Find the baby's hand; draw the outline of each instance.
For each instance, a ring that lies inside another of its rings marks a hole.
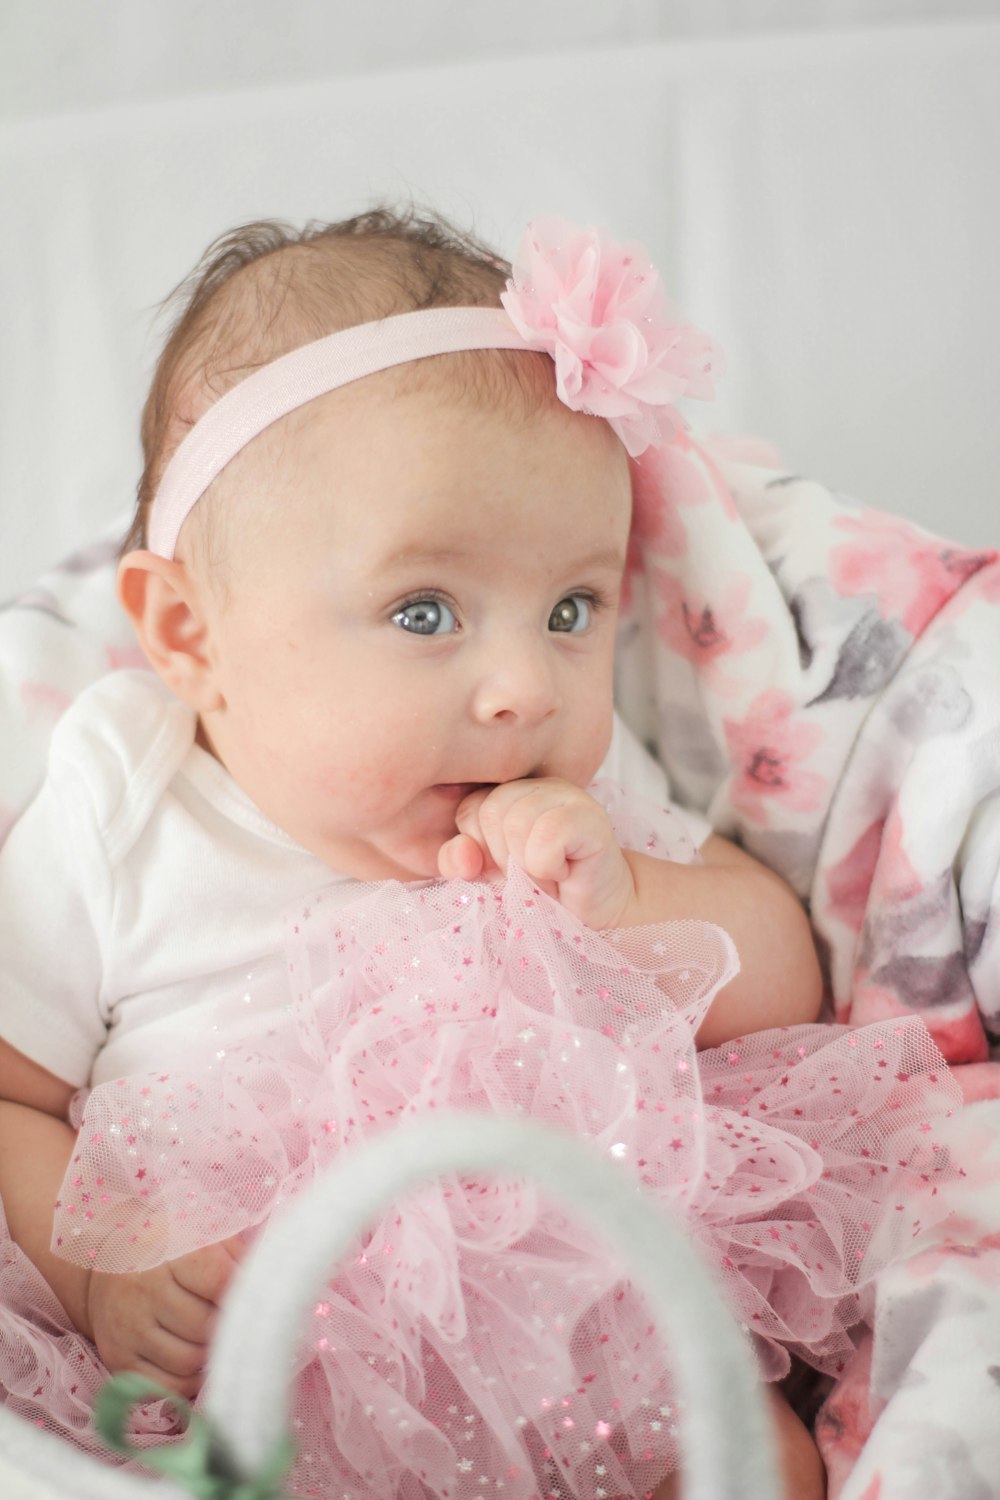
[[[200,1391],[209,1344],[217,1319],[217,1307],[246,1246],[238,1235],[142,1273],[92,1273],[88,1297],[91,1337],[109,1371],[129,1370],[145,1375],[190,1400]]]
[[[471,795],[460,804],[455,815],[459,832],[440,848],[438,859],[441,876],[471,880],[505,871],[511,858],[529,877],[587,925],[599,931],[618,925],[635,894],[634,879],[603,808],[581,788],[557,778],[515,780]]]

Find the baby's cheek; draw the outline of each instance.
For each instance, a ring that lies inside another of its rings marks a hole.
[[[389,758],[360,753],[340,755],[333,761],[326,760],[317,767],[315,782],[316,790],[326,797],[340,797],[359,809],[373,807],[386,802],[399,787],[402,780],[400,766]]]
[[[579,786],[586,788],[595,777],[607,754],[611,740],[613,715],[609,705],[606,719],[582,726],[580,735],[574,735],[571,742],[567,747],[567,763],[573,769],[566,777]]]
[[[373,767],[354,760],[349,760],[343,763],[318,767],[314,782],[317,791],[327,797],[343,797],[347,795],[352,800],[365,803],[385,793],[388,788],[388,777]]]

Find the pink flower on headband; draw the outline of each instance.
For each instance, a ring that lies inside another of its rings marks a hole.
[[[529,224],[500,302],[523,338],[546,349],[554,358],[558,396],[568,407],[607,419],[633,458],[652,444],[670,437],[685,425],[672,404],[683,395],[710,399],[714,394],[713,375],[722,369],[721,352],[709,337],[683,321],[666,296],[644,249],[636,244],[621,245],[558,219],[546,219]]]

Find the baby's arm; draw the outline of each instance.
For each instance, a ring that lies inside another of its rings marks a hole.
[[[821,977],[808,920],[799,900],[783,880],[732,843],[713,834],[702,848],[702,864],[682,864],[620,849],[606,812],[582,789],[553,778],[510,782],[466,798],[457,811],[458,834],[442,848],[439,860],[442,875],[475,879],[493,867],[504,870],[510,857],[587,925],[599,930],[645,925],[667,920],[700,919],[722,926],[734,941],[741,963],[740,972],[718,995],[697,1036],[700,1046],[714,1046],[746,1032],[816,1020],[821,1002]]]
[[[76,1135],[65,1119],[74,1089],[0,1040],[0,1192],[11,1236],[45,1278],[75,1326],[90,1335],[87,1305],[90,1272],[56,1256],[50,1249],[54,1206],[68,1164],[75,1148]]]
[[[797,896],[781,878],[745,851],[718,835],[711,835],[701,848],[701,865],[676,864],[631,851],[622,851],[633,881],[633,895],[617,925],[634,926],[666,919],[695,918],[717,923],[732,937],[740,960],[740,972],[720,991],[697,1035],[699,1046],[713,1047],[747,1032],[816,1021],[822,1000],[821,973],[807,916]]]
[[[94,1342],[109,1370],[133,1369],[190,1398],[197,1393],[219,1302],[243,1251],[239,1239],[211,1246],[146,1272],[106,1274],[80,1267],[54,1253],[50,1247],[54,1205],[76,1145],[76,1135],[65,1119],[74,1089],[0,1040],[0,1192],[12,1237],[44,1277],[75,1327]]]

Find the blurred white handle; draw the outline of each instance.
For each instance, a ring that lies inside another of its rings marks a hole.
[[[411,1186],[442,1173],[475,1169],[531,1178],[570,1206],[625,1255],[672,1350],[678,1390],[684,1401],[685,1496],[690,1500],[773,1500],[779,1492],[763,1403],[750,1351],[737,1330],[718,1288],[683,1235],[623,1173],[574,1140],[537,1125],[482,1116],[446,1115],[389,1132],[371,1145],[348,1156],[272,1220],[237,1274],[223,1310],[206,1381],[205,1408],[249,1474],[262,1464],[286,1428],[289,1415],[289,1381],[300,1333],[318,1290],[361,1230]]]

